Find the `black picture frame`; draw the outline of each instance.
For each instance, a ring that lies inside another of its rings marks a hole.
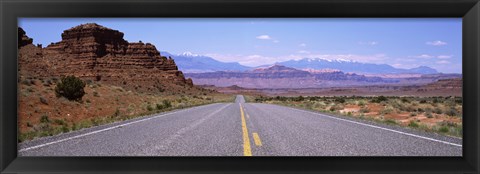
[[[227,1],[211,0],[145,0],[141,1],[129,0],[106,1],[80,0],[0,0],[1,29],[0,66],[0,169],[1,173],[146,173],[154,172],[173,173],[258,173],[266,172],[277,173],[479,173],[479,136],[479,106],[480,30],[480,4],[478,0],[281,0],[266,0],[248,1],[234,0]],[[377,18],[394,17],[463,17],[463,106],[464,112],[463,157],[291,157],[287,158],[273,157],[210,157],[206,158],[180,157],[23,157],[17,157],[17,21],[18,17],[235,17],[359,17],[373,17]]]

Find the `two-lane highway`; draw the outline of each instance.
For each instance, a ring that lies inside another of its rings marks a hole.
[[[235,103],[219,103],[185,109],[83,130],[46,138],[42,138],[20,144],[19,149],[19,156],[462,156],[461,139],[428,134],[400,128],[394,128],[378,125],[374,125],[356,120],[340,118],[303,110],[269,104],[245,103],[243,96],[237,96]]]

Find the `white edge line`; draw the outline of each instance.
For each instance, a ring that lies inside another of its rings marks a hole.
[[[95,131],[84,134],[79,135],[68,138],[55,141],[47,143],[34,146],[22,149],[21,149],[17,152],[22,152],[30,150],[39,148],[50,145],[66,141],[82,137],[98,133],[110,130],[121,127],[149,120],[157,118],[162,117],[180,112],[186,111],[199,107],[192,107],[194,108],[189,108],[184,110],[174,111],[176,112],[167,113],[151,117],[146,118],[132,122],[127,123],[119,125],[112,127],[107,128]],[[208,105],[203,105],[206,106]]]
[[[361,125],[370,127],[380,129],[397,133],[405,135],[411,136],[428,140],[442,143],[459,147],[462,147],[462,145],[449,142],[435,139],[417,135],[403,132],[391,129],[381,127],[363,123],[358,122],[340,118],[335,117],[322,114],[309,111],[302,110],[294,108],[291,109],[314,114],[322,116],[331,118],[348,122]]]

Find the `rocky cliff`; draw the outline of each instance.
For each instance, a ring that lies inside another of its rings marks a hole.
[[[185,79],[182,72],[178,70],[174,60],[161,56],[159,52],[153,44],[139,42],[131,43],[123,39],[124,33],[117,30],[110,29],[94,23],[88,23],[65,30],[62,34],[62,41],[50,44],[45,49],[40,46],[24,46],[20,48],[20,71],[22,75],[43,77],[56,76],[73,75],[88,80],[94,80],[144,91],[164,90],[167,86],[176,85],[191,87],[193,85],[191,79]]]
[[[18,30],[18,48],[31,44],[32,44],[33,40],[34,39],[29,38],[26,34],[26,33],[23,29],[19,27]]]

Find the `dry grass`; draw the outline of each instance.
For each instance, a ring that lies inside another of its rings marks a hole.
[[[294,97],[280,97],[282,96],[272,97],[252,96],[249,100],[253,102],[258,102],[276,104],[307,109],[317,111],[359,118],[388,124],[392,124],[447,135],[458,137],[462,137],[462,97],[386,97],[382,96],[372,97],[360,97],[356,96],[346,97]]]
[[[30,78],[21,80],[19,84],[19,106],[18,113],[19,141],[31,140],[36,137],[49,136],[99,125],[167,111],[220,102],[230,102],[234,101],[235,96],[222,94],[211,91],[199,89],[190,91],[186,94],[174,94],[167,92],[160,92],[156,94],[149,94],[126,90],[121,87],[94,82],[90,82],[85,88],[86,93],[83,97],[81,101],[70,101],[62,97],[57,97],[54,92],[55,84],[58,80],[49,78],[40,80],[41,79]]]

